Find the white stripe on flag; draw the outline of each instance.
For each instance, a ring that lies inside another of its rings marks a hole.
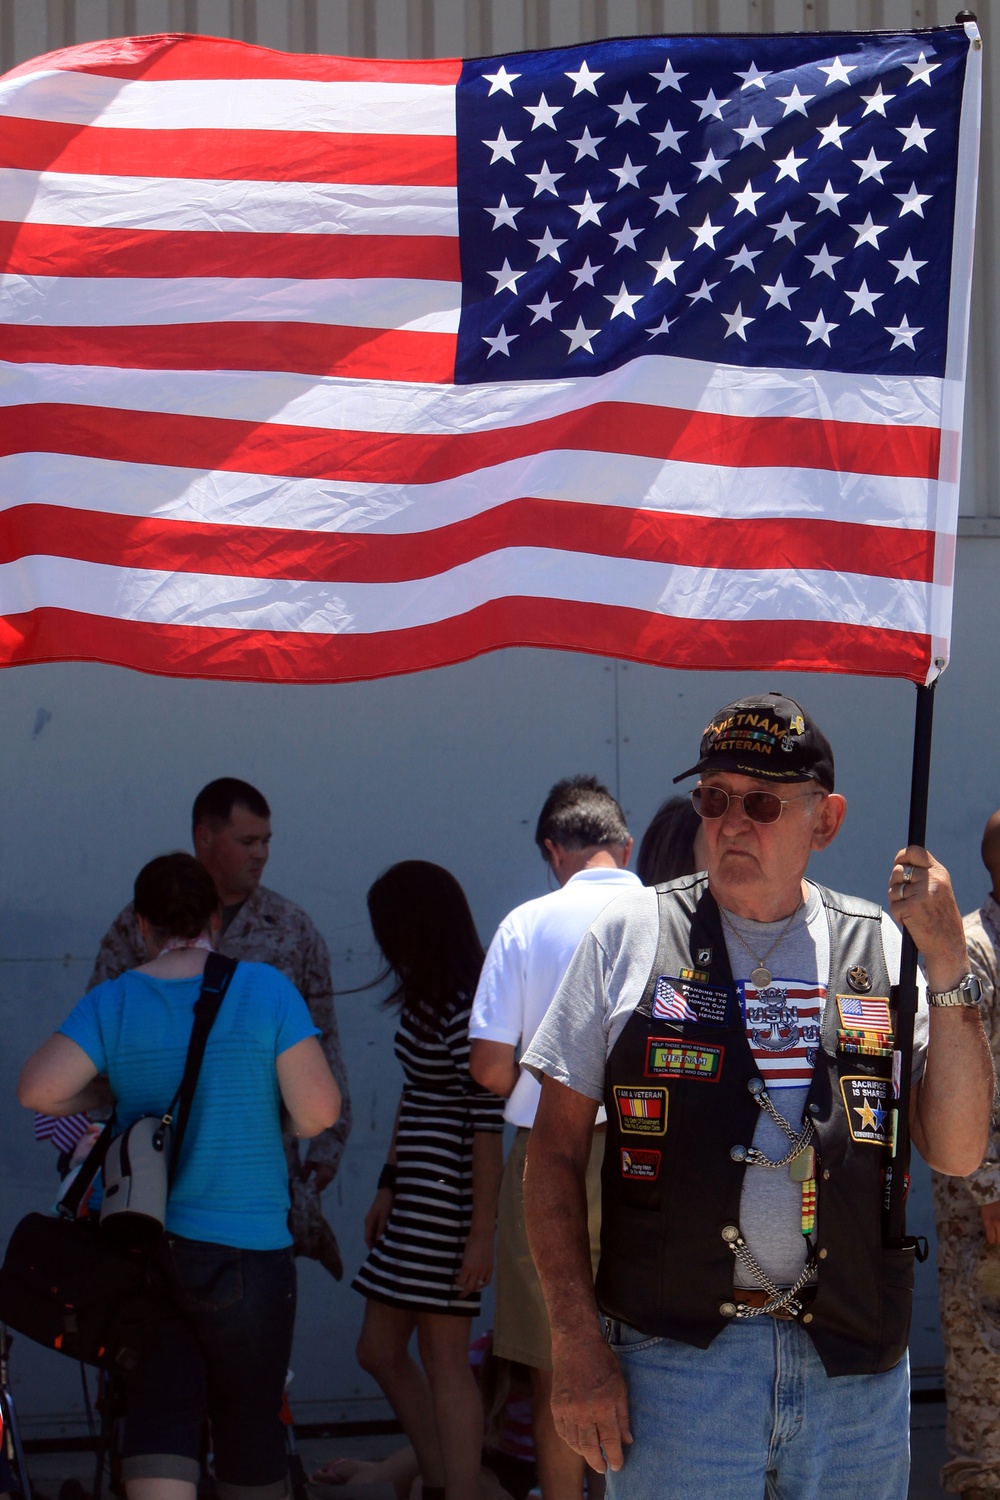
[[[572,600],[648,611],[680,619],[823,621],[908,632],[920,631],[934,585],[888,579],[806,571],[740,572],[702,568],[666,567],[656,563],[535,548],[508,548],[423,579],[383,584],[333,583],[131,569],[43,555],[28,556],[0,566],[0,614],[16,614],[35,608],[62,608],[112,618],[189,626],[322,633],[404,630],[448,619],[492,600],[513,597]]]
[[[171,178],[102,176],[100,200],[95,203],[93,178],[85,174],[0,168],[0,196],[4,220],[37,224],[215,233],[339,234],[458,237],[457,189],[447,186]]]
[[[455,132],[455,90],[453,85],[367,81],[317,81],[306,79],[213,79],[136,81],[88,73],[53,70],[18,76],[0,87],[0,115],[102,128],[240,131],[299,131],[314,134],[416,135],[453,136]]]
[[[556,449],[431,484],[362,483],[220,471],[210,473],[165,465],[132,463],[56,453],[17,453],[0,458],[0,511],[45,499],[50,504],[127,516],[151,516],[180,522],[287,528],[291,530],[414,535],[470,518],[521,496],[632,509],[679,515],[678,494],[683,494],[683,515],[710,518],[729,517],[738,498],[741,515],[753,519],[853,521],[861,508],[868,524],[922,529],[927,519],[929,481],[859,475],[846,489],[840,476],[825,471],[763,468],[747,470],[621,455]]]
[[[352,279],[344,278],[302,279],[205,277],[113,279],[1,275],[0,280],[0,320],[7,325],[55,327],[133,327],[235,321],[305,323],[457,334],[461,309],[461,288],[458,282],[390,278]],[[185,373],[178,380],[186,385],[191,377]]]

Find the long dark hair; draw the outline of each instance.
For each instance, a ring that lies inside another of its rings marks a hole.
[[[381,874],[368,891],[367,900],[372,929],[388,966],[380,979],[392,974],[398,982],[384,1003],[388,1007],[397,1006],[412,1025],[423,1034],[436,1030],[460,994],[472,998],[485,957],[464,891],[453,875],[439,865],[415,859],[396,863]]]

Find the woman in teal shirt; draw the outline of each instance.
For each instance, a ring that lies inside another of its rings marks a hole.
[[[128,1373],[122,1468],[129,1500],[195,1500],[203,1416],[212,1419],[217,1487],[222,1500],[283,1500],[288,1466],[279,1412],[294,1323],[295,1272],[287,1223],[289,1200],[281,1131],[282,1105],[296,1134],[309,1138],[335,1123],[341,1103],[305,1003],[287,979],[267,964],[239,963],[212,1028],[167,1206],[165,1233],[151,1257],[150,1279],[171,1305],[173,1314],[152,1329],[137,1370]],[[145,865],[135,882],[135,908],[151,962],[92,990],[23,1068],[18,1093],[22,1105],[61,1116],[114,1102],[118,1128],[166,1109],[181,1078],[205,961],[221,926],[218,899],[211,877],[194,858],[178,852]]]

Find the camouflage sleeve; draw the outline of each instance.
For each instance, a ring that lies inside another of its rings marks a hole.
[[[996,1065],[1000,1059],[1000,958],[990,942],[981,940],[978,934],[966,932],[971,970],[979,979],[983,988],[982,1017]],[[1000,1123],[995,1095],[987,1149],[982,1165],[964,1180],[963,1184],[978,1207],[1000,1201]]]
[[[101,941],[93,969],[86,987],[88,992],[97,985],[138,967],[146,962],[148,958],[132,905],[130,904],[119,913]]]
[[[335,1125],[310,1141],[306,1151],[306,1161],[331,1167],[336,1171],[352,1126],[352,1114],[349,1090],[335,1010],[329,955],[325,940],[312,926],[302,954],[301,971],[301,989],[314,1023],[321,1032],[320,1042],[328,1064],[341,1092],[342,1101],[340,1118]]]

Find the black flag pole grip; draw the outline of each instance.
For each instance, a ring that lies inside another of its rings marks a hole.
[[[887,1155],[884,1201],[884,1241],[887,1248],[900,1248],[905,1237],[905,1203],[910,1153],[909,1114],[914,1024],[917,1005],[917,949],[909,933],[904,927],[899,979],[892,996],[895,1013],[895,1052],[893,1072],[898,1081],[899,1096],[891,1102],[894,1114],[891,1146]],[[925,846],[926,834],[934,693],[934,683],[917,688],[908,836],[907,844]]]

